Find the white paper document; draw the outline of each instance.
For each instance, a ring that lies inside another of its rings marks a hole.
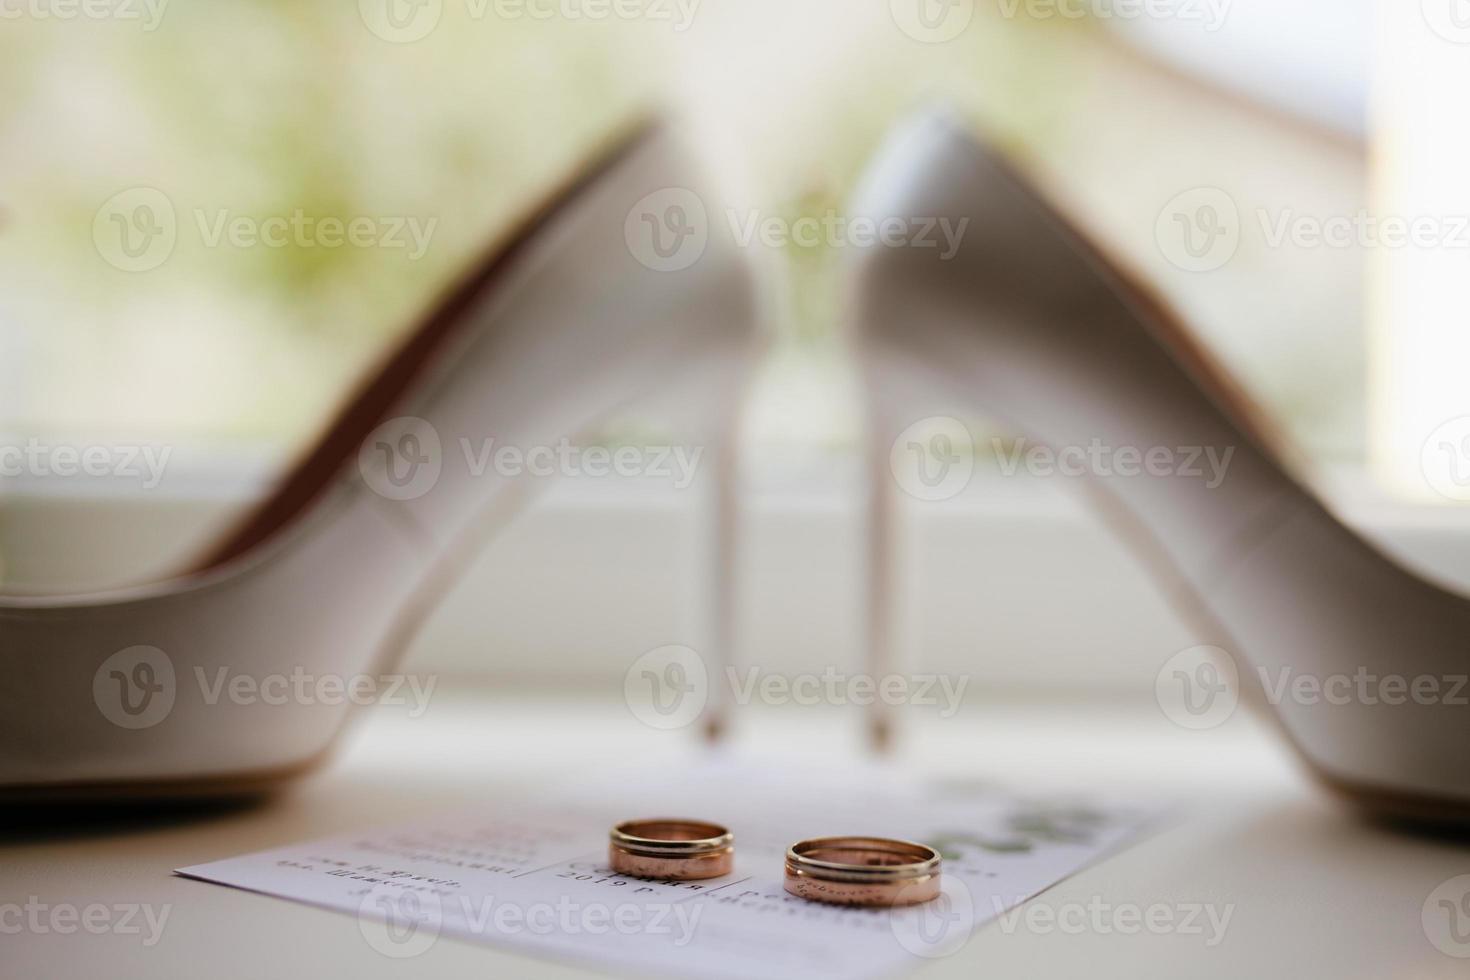
[[[922,784],[877,768],[837,773],[776,773],[769,767],[722,764],[654,778],[632,772],[533,800],[514,800],[473,812],[430,816],[404,827],[364,830],[178,870],[186,876],[348,912],[357,917],[364,940],[387,956],[412,957],[447,936],[571,960],[614,972],[709,978],[867,978],[889,976],[962,947],[973,930],[1122,845],[1157,811],[1069,799],[1030,799],[983,788]],[[927,904],[892,911],[827,906],[795,898],[783,890],[783,858],[787,847],[801,838],[847,834],[895,837],[925,842],[943,852],[943,895]],[[607,829],[621,820],[657,816],[698,818],[722,823],[736,834],[735,870],[726,877],[693,882],[638,879],[612,872],[607,865]]]

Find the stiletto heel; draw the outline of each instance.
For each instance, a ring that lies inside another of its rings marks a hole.
[[[898,589],[899,491],[891,465],[892,447],[902,428],[892,421],[896,416],[889,401],[880,394],[884,383],[881,364],[869,363],[863,372],[872,397],[869,403],[865,466],[866,500],[866,567],[864,571],[867,615],[866,628],[866,671],[875,681],[890,673],[896,658]],[[883,754],[893,747],[896,719],[893,707],[876,697],[867,711],[867,736],[871,749]]]
[[[876,686],[887,676],[906,670],[911,651],[903,638],[910,632],[903,616],[909,607],[904,592],[908,563],[905,519],[913,501],[919,506],[949,497],[945,478],[950,460],[940,460],[935,470],[931,443],[935,436],[925,430],[942,409],[923,364],[913,362],[903,351],[859,342],[853,350],[862,389],[865,393],[864,482],[866,489],[864,530],[866,547],[864,582],[867,616],[865,627],[865,672]],[[882,754],[892,749],[902,729],[899,708],[882,698],[874,698],[866,713],[866,734],[871,749]]]
[[[701,723],[704,738],[713,744],[723,740],[730,727],[727,670],[733,662],[739,559],[737,548],[740,527],[739,446],[736,420],[732,418],[709,444],[711,471],[701,493],[698,536],[703,547],[696,567],[704,571],[704,580],[700,587],[697,635],[708,652],[710,696]]]
[[[259,682],[300,672],[341,682],[387,669],[478,539],[503,525],[527,496],[526,483],[474,464],[462,445],[549,447],[704,370],[736,371],[748,364],[757,325],[754,283],[743,252],[720,222],[698,222],[689,201],[718,202],[667,128],[643,127],[594,164],[482,264],[396,350],[271,496],[211,550],[198,569],[180,579],[103,595],[0,599],[0,796],[7,800],[255,792],[278,784],[320,762],[342,728],[350,705],[345,699],[235,698],[234,675]]]
[[[1180,451],[1201,462],[1199,475],[1095,467],[1084,485],[1146,561],[1162,588],[1210,639],[1255,667],[1239,671],[1271,705],[1282,729],[1314,774],[1354,803],[1376,814],[1437,823],[1470,824],[1470,712],[1452,697],[1469,670],[1470,598],[1450,593],[1397,564],[1335,519],[1292,473],[1272,431],[1169,311],[1059,215],[1018,173],[948,116],[919,117],[895,134],[872,165],[857,213],[967,222],[961,245],[947,258],[927,249],[877,246],[864,250],[852,275],[860,293],[854,339],[869,357],[922,365],[933,387],[957,396],[965,410],[984,414],[1052,451],[1098,444],[1156,461]],[[1394,686],[1365,696],[1325,697],[1362,677],[1394,680]],[[1300,677],[1320,686],[1316,698],[1293,694]]]
[[[723,741],[731,727],[728,672],[734,658],[739,590],[742,449],[741,424],[748,378],[761,351],[754,350],[749,359],[737,355],[727,359],[703,387],[709,411],[699,419],[699,429],[706,434],[702,444],[705,465],[695,483],[694,533],[690,535],[695,580],[686,617],[686,631],[707,667],[708,695],[699,723],[702,738],[711,743]]]

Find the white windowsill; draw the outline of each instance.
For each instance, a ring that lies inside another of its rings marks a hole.
[[[982,468],[962,495],[938,505],[910,502],[903,614],[910,669],[968,675],[985,690],[1110,692],[1149,697],[1158,665],[1196,640],[1168,609],[1133,560],[1058,480],[1003,476]],[[410,654],[413,669],[528,686],[596,684],[619,678],[639,654],[667,643],[693,642],[685,613],[699,582],[688,562],[693,497],[657,480],[553,481],[539,500],[479,557],[429,621]],[[801,461],[763,463],[748,475],[737,660],[784,672],[817,671],[831,663],[858,670],[861,656],[861,491],[854,457],[812,455]],[[171,468],[165,484],[149,492],[125,482],[9,481],[0,487],[0,553],[10,587],[76,589],[163,575],[263,486],[237,458],[231,462]],[[1395,505],[1373,498],[1362,475],[1348,469],[1332,477],[1333,497],[1348,520],[1407,561],[1451,584],[1470,589],[1470,508]]]

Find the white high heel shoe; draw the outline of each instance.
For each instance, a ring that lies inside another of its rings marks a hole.
[[[1142,289],[1041,199],[1016,172],[949,117],[931,113],[897,130],[873,165],[854,211],[862,215],[970,219],[959,250],[948,262],[931,249],[868,248],[852,271],[854,341],[872,393],[876,480],[886,485],[888,439],[942,405],[989,415],[1038,444],[1052,447],[1200,447],[1230,461],[1219,486],[1192,479],[1099,472],[1083,484],[1202,635],[1241,661],[1239,675],[1259,694],[1267,694],[1262,679],[1305,676],[1329,684],[1359,676],[1433,680],[1443,695],[1470,671],[1470,601],[1405,570],[1335,519],[1282,463],[1275,437],[1162,303]],[[1282,730],[1314,774],[1368,811],[1392,817],[1464,824],[1470,816],[1470,709],[1448,697],[1280,697],[1270,698]],[[874,494],[872,603],[879,628],[889,618],[891,565],[886,556],[891,489],[884,485]],[[880,665],[891,649],[884,633],[874,630],[871,655]]]
[[[15,800],[111,795],[243,793],[267,788],[308,769],[324,756],[348,715],[342,699],[297,703],[206,696],[221,671],[258,678],[298,673],[344,680],[387,670],[464,559],[523,502],[525,482],[473,470],[454,448],[461,438],[522,447],[555,446],[639,398],[676,388],[697,391],[721,431],[727,430],[758,346],[756,297],[746,259],[721,227],[692,212],[714,198],[669,131],[646,126],[596,161],[455,290],[370,379],[275,494],[214,549],[198,570],[177,580],[101,595],[0,600],[0,798]],[[718,580],[728,577],[730,533],[723,531],[710,556]],[[730,492],[720,489],[714,521],[728,529]],[[718,662],[723,634],[715,623],[706,653]]]

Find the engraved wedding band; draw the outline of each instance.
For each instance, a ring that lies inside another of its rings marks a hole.
[[[728,874],[733,866],[733,836],[725,827],[704,821],[661,818],[629,821],[617,825],[610,831],[609,862],[613,871],[639,877],[685,880],[707,879]]]
[[[933,848],[915,842],[871,837],[828,837],[805,840],[791,846],[786,855],[785,890],[801,898],[833,904],[884,907],[915,904],[928,901],[939,895],[941,855]]]

